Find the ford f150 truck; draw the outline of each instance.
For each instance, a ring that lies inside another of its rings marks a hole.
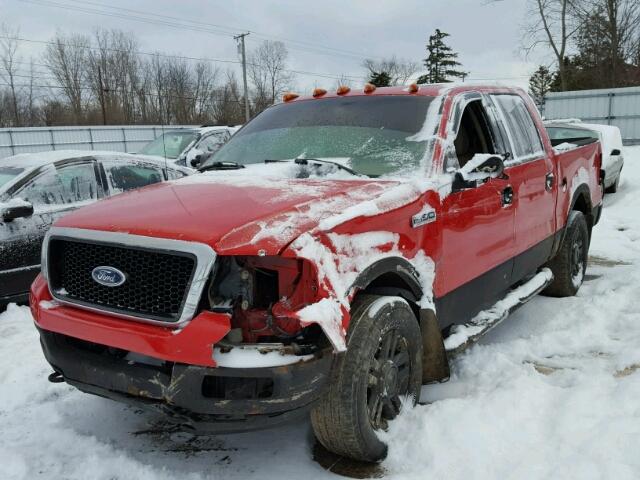
[[[267,427],[309,414],[317,440],[334,453],[366,461],[381,460],[387,448],[378,435],[398,414],[402,405],[418,401],[422,384],[448,379],[448,359],[537,293],[573,296],[583,282],[592,227],[599,221],[602,201],[601,152],[597,139],[566,152],[555,152],[532,100],[522,90],[493,86],[437,85],[379,88],[367,84],[362,91],[342,87],[334,94],[317,88],[309,98],[291,94],[253,119],[201,168],[203,173],[108,199],[61,218],[48,234],[43,248],[42,273],[32,285],[30,304],[46,358],[54,369],[50,381],[64,381],[83,391],[160,410],[179,423],[218,433]]]

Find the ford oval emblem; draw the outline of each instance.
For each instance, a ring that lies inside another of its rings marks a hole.
[[[92,270],[92,277],[94,281],[101,285],[108,287],[115,287],[120,286],[126,282],[126,274],[116,268],[108,266],[98,266]]]

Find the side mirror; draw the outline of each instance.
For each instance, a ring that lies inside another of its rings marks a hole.
[[[215,152],[201,152],[203,153],[199,153],[192,158],[190,162],[192,168],[198,168],[204,162],[210,158],[213,154]]]
[[[621,155],[621,151],[618,149],[613,149],[611,152],[611,156],[617,156]]]
[[[504,173],[504,160],[502,156],[493,154],[477,154],[455,173],[453,185],[452,187],[454,191],[461,190],[467,188],[473,188],[491,178],[508,178]]]
[[[195,156],[190,162],[192,168],[198,168],[201,164],[203,160],[203,155],[201,154],[199,154]]]
[[[34,210],[33,205],[25,201],[17,201],[11,202],[11,201],[0,208],[0,218],[5,222],[10,222],[16,219],[29,217],[34,214]]]

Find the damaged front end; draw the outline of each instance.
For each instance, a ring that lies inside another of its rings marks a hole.
[[[176,422],[209,432],[230,432],[265,428],[305,413],[322,392],[328,377],[333,357],[333,349],[319,325],[306,325],[297,318],[295,311],[314,301],[318,289],[313,268],[305,260],[276,257],[246,256],[218,256],[193,318],[180,328],[167,328],[114,317],[96,310],[82,311],[52,299],[42,276],[33,286],[31,302],[45,356],[57,373],[51,381],[63,380],[83,391],[124,402],[140,404],[166,413]],[[70,325],[85,324],[81,330]]]

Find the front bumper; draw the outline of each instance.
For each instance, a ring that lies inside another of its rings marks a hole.
[[[198,315],[180,330],[138,323],[52,303],[44,280],[40,276],[31,288],[31,308],[39,332],[44,355],[53,368],[68,383],[85,392],[156,410],[168,415],[169,420],[206,432],[227,433],[265,428],[279,424],[306,413],[308,409],[321,394],[327,381],[333,358],[331,350],[321,351],[296,363],[274,367],[238,368],[216,367],[213,358],[213,347],[230,331],[228,315],[209,313]]]
[[[299,363],[275,367],[251,368],[213,368],[167,362],[145,363],[131,360],[125,351],[118,351],[63,335],[39,329],[42,348],[47,360],[66,382],[82,391],[119,401],[153,409],[167,415],[171,421],[203,432],[230,433],[271,427],[306,414],[308,409],[321,394],[328,378],[332,360],[330,352]]]

